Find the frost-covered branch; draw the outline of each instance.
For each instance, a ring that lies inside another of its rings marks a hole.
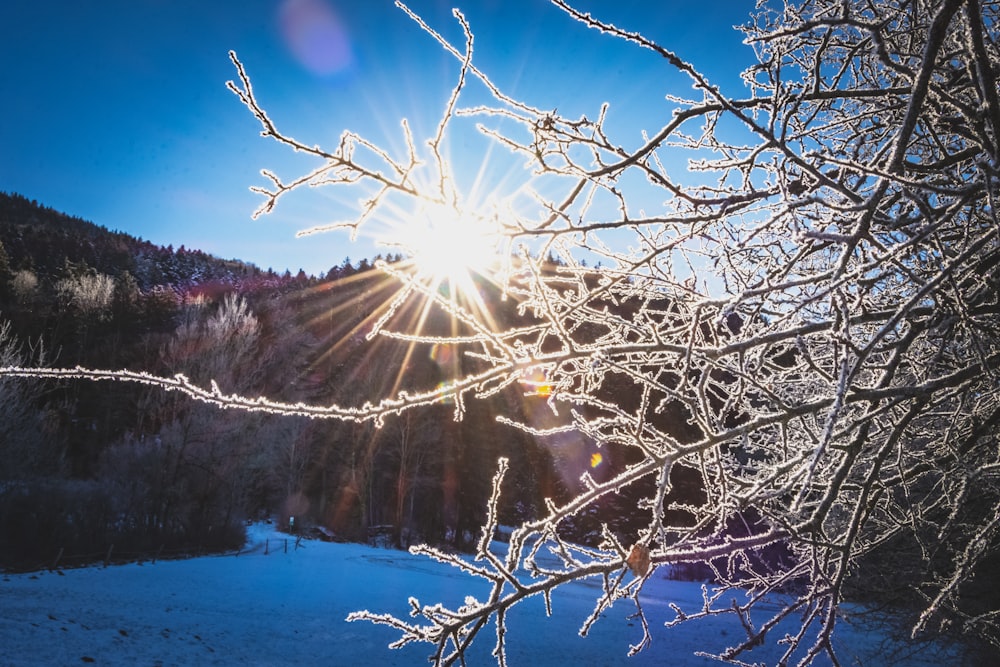
[[[585,630],[622,599],[634,605],[644,633],[634,650],[649,645],[651,627],[727,617],[739,631],[703,652],[733,664],[746,664],[768,649],[780,664],[807,664],[823,656],[838,665],[837,623],[844,601],[870,602],[890,571],[916,634],[956,627],[1000,648],[997,605],[969,594],[982,581],[1000,581],[991,557],[998,547],[1000,386],[1000,249],[997,75],[1000,5],[979,0],[764,2],[742,29],[758,60],[744,71],[745,97],[728,94],[672,48],[554,0],[574,20],[649,52],[650,57],[689,76],[702,99],[667,98],[675,109],[655,127],[616,137],[607,124],[614,100],[580,119],[564,117],[508,95],[474,64],[473,27],[456,11],[466,42],[459,48],[402,3],[397,4],[456,61],[456,81],[433,136],[421,145],[406,132],[406,149],[398,156],[348,131],[331,151],[289,137],[263,112],[242,63],[233,55],[239,82],[229,87],[261,123],[264,135],[319,161],[315,169],[287,181],[269,172],[262,213],[302,185],[356,188],[368,195],[350,227],[355,232],[381,216],[390,197],[457,210],[465,204],[442,149],[456,132],[478,132],[529,161],[518,190],[532,192],[534,205],[472,215],[503,241],[502,268],[480,281],[504,297],[510,312],[492,314],[470,293],[461,298],[407,265],[379,265],[402,285],[370,332],[415,346],[452,345],[463,360],[447,383],[360,406],[312,406],[225,394],[217,387],[123,371],[2,367],[0,375],[140,382],[225,407],[364,421],[452,400],[459,418],[467,402],[519,389],[521,402],[496,419],[541,441],[574,432],[617,460],[615,471],[601,479],[586,471],[565,501],[555,501],[514,531],[506,555],[490,551],[504,464],[494,482],[486,525],[473,560],[426,547],[416,549],[490,583],[489,595],[454,608],[411,601],[413,622],[370,611],[350,616],[398,629],[398,644],[428,642],[437,665],[461,661],[470,643],[492,621],[501,665],[509,632],[506,621],[521,601],[591,577],[602,583]],[[666,617],[642,604],[643,581],[693,564],[712,574],[699,607],[673,603]],[[628,520],[571,539],[574,520],[629,497]],[[483,83],[492,100],[461,107],[469,79]],[[454,324],[442,331],[413,328],[433,309]],[[739,143],[719,128],[731,125],[743,129]],[[398,316],[415,303],[420,319]]]

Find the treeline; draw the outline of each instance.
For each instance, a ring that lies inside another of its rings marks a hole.
[[[0,381],[0,565],[23,566],[50,562],[60,548],[68,554],[100,553],[112,543],[118,551],[232,548],[241,542],[246,519],[269,515],[296,516],[298,525],[319,524],[343,539],[366,541],[377,535],[401,547],[417,539],[464,548],[477,538],[498,456],[513,461],[503,508],[505,522],[532,516],[544,497],[565,492],[548,451],[522,433],[494,422],[497,405],[474,403],[460,423],[452,419],[454,406],[444,404],[386,422],[384,427],[227,411],[201,405],[178,395],[119,382],[43,381],[6,378]],[[179,372],[206,386],[214,379],[225,392],[268,396],[279,400],[360,404],[400,390],[432,387],[447,379],[443,350],[415,352],[401,343],[365,341],[365,333],[399,285],[371,269],[373,261],[342,262],[322,277],[282,274],[184,249],[161,248],[59,213],[17,196],[0,195],[0,365],[41,365],[141,370],[171,376]],[[507,393],[492,400],[516,400]]]
[[[301,527],[320,526],[342,540],[387,542],[400,547],[421,540],[463,551],[479,537],[498,457],[511,460],[501,499],[501,522],[511,524],[538,516],[547,498],[561,503],[581,488],[583,476],[606,480],[629,465],[629,453],[610,443],[600,445],[573,431],[541,439],[495,421],[497,413],[545,428],[557,419],[538,385],[512,386],[486,400],[466,402],[462,421],[453,420],[455,405],[445,402],[389,419],[382,425],[283,417],[213,408],[176,394],[120,382],[0,380],[0,565],[48,563],[60,548],[68,554],[101,553],[111,543],[121,552],[238,547],[246,519],[273,516]],[[204,387],[214,380],[225,393],[266,396],[281,401],[360,406],[403,391],[428,390],[474,370],[475,360],[453,348],[366,336],[399,289],[399,283],[372,268],[375,260],[344,261],[320,277],[275,273],[185,249],[159,248],[14,197],[0,196],[0,323],[0,364],[127,369],[171,376],[181,372]],[[647,490],[639,483],[558,527],[577,541],[597,543],[605,525],[629,544],[649,513],[637,505]],[[455,323],[447,314],[416,304],[395,314],[401,326],[421,320],[424,334],[454,332]],[[527,322],[514,303],[483,282],[479,296],[497,323]],[[702,503],[702,490],[679,471],[671,498]],[[603,390],[618,400],[634,389],[627,377],[609,373]],[[685,437],[683,416],[667,411],[652,419],[674,419],[678,437]],[[61,239],[53,262],[44,239]]]
[[[56,280],[75,267],[106,275],[114,279],[129,276],[141,291],[168,288],[182,292],[190,290],[203,291],[221,288],[254,291],[267,288],[300,287],[323,280],[341,279],[371,269],[373,261],[363,259],[355,264],[348,258],[319,276],[308,275],[305,271],[277,273],[272,269],[263,270],[254,265],[236,259],[224,260],[197,249],[158,245],[122,232],[112,231],[77,217],[64,214],[20,195],[0,192],[0,243],[5,249],[0,270],[19,274],[15,287],[28,290],[39,281]],[[383,259],[394,260],[400,257],[391,255]]]

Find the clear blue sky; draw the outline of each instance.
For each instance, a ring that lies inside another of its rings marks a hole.
[[[262,184],[261,167],[291,178],[315,165],[260,137],[258,124],[224,85],[236,76],[226,54],[233,48],[247,67],[262,105],[284,130],[307,143],[333,146],[345,127],[388,146],[400,146],[399,118],[410,118],[419,141],[430,136],[460,67],[389,0],[212,0],[103,0],[99,2],[6,0],[0,30],[0,190],[19,193],[67,213],[165,245],[185,246],[279,270],[323,272],[348,256],[355,260],[378,251],[368,241],[351,246],[343,233],[295,240],[295,230],[349,217],[357,195],[328,189],[323,195],[286,200],[268,217],[249,219],[261,199],[247,188]],[[654,54],[616,41],[575,22],[545,0],[412,0],[408,5],[446,36],[461,44],[461,33],[449,10],[456,5],[466,14],[476,35],[476,63],[506,91],[541,109],[557,107],[562,114],[595,116],[601,102],[611,101],[611,119],[638,144],[641,128],[656,130],[671,112],[664,93],[688,94],[690,84]],[[738,75],[753,57],[731,26],[745,21],[754,0],[695,1],[581,0],[577,7],[655,39],[696,65],[733,94],[743,94]],[[311,30],[326,36],[319,46],[308,41]]]

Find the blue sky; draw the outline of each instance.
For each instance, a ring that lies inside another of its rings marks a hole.
[[[266,167],[290,179],[316,165],[259,136],[259,124],[224,85],[236,76],[226,52],[236,50],[252,78],[260,102],[282,129],[306,143],[333,146],[345,127],[389,148],[401,146],[400,118],[408,117],[420,142],[431,135],[460,66],[388,0],[298,0],[270,1],[108,0],[98,3],[7,0],[0,25],[0,99],[4,99],[0,135],[0,191],[17,192],[59,210],[163,244],[193,248],[279,270],[323,272],[345,259],[374,255],[379,250],[365,239],[353,245],[340,233],[296,239],[295,230],[349,217],[359,194],[333,189],[284,200],[271,215],[250,220],[261,199],[247,188],[264,183],[259,170]],[[544,0],[412,0],[408,5],[441,33],[461,44],[461,32],[449,9],[456,5],[466,14],[476,36],[476,61],[505,91],[539,108],[557,108],[562,114],[595,116],[601,102],[612,102],[610,120],[623,143],[639,142],[641,129],[657,129],[672,111],[664,94],[688,94],[691,85],[655,55],[587,29]],[[753,0],[699,1],[580,0],[575,6],[664,43],[735,95],[743,92],[738,76],[753,56],[732,26],[745,21]],[[456,141],[450,150],[458,167],[483,161],[482,143]]]

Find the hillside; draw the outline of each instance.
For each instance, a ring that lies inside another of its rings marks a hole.
[[[40,279],[55,279],[65,272],[67,266],[85,266],[97,272],[118,278],[127,272],[135,278],[140,289],[147,290],[159,285],[168,285],[180,288],[203,283],[216,282],[234,285],[260,278],[264,273],[254,265],[235,260],[224,260],[198,250],[160,246],[120,231],[112,231],[91,222],[59,212],[19,195],[0,192],[0,241],[9,257],[11,271],[30,270]]]
[[[157,390],[123,383],[35,382],[0,380],[0,421],[5,451],[0,463],[0,564],[27,569],[50,562],[55,555],[100,557],[113,543],[119,554],[230,548],[241,540],[243,520],[263,514],[292,515],[354,541],[387,540],[399,548],[420,540],[468,550],[481,529],[498,457],[511,461],[499,510],[506,524],[535,517],[547,498],[562,502],[582,485],[581,475],[607,480],[629,463],[631,453],[610,442],[600,445],[577,432],[539,438],[495,421],[498,414],[552,426],[557,419],[543,394],[515,384],[482,400],[466,401],[462,421],[456,421],[450,400],[386,420],[384,427],[223,411]],[[223,391],[284,401],[357,406],[405,391],[427,391],[475,368],[476,358],[451,347],[366,336],[400,290],[398,281],[372,269],[369,259],[333,268],[324,278],[267,274],[235,260],[223,261],[196,250],[173,251],[57,212],[16,196],[4,196],[0,208],[7,269],[0,260],[0,320],[11,324],[0,353],[8,364],[36,364],[144,371],[170,377],[181,372],[204,387],[215,380]],[[559,527],[579,541],[599,541],[603,523],[628,543],[645,520],[636,503],[648,489],[639,481],[602,506]],[[388,324],[400,331],[419,321],[420,333],[461,333],[461,322],[418,301],[396,311]],[[481,280],[476,298],[498,326],[533,322],[489,283]],[[678,467],[671,499],[702,503],[702,490]],[[611,374],[602,391],[624,399],[635,392],[628,378]],[[683,438],[684,417],[667,410],[650,418],[671,420]],[[636,305],[624,300],[615,306],[625,312]],[[581,323],[579,336],[597,335]]]
[[[99,555],[113,543],[120,552],[228,548],[242,539],[243,520],[261,513],[293,514],[334,531],[342,538],[365,541],[387,534],[400,547],[417,539],[467,546],[480,526],[497,457],[506,456],[514,463],[510,479],[521,491],[510,494],[504,509],[511,521],[531,513],[545,495],[560,493],[549,453],[525,435],[493,421],[498,403],[518,400],[509,393],[473,406],[460,424],[452,420],[453,405],[440,404],[375,430],[369,425],[321,422],[218,410],[159,391],[121,383],[46,382],[3,379],[0,390],[0,565],[32,568],[50,561],[60,549],[68,556]],[[391,341],[366,342],[365,335],[398,288],[398,283],[371,269],[372,260],[336,265],[324,278],[269,274],[236,260],[221,260],[196,250],[163,248],[58,212],[16,195],[0,195],[0,361],[4,364],[129,369],[171,376],[180,372],[205,386],[214,379],[224,390],[294,402],[361,404],[401,389],[431,388],[447,379],[449,370],[433,354]]]

